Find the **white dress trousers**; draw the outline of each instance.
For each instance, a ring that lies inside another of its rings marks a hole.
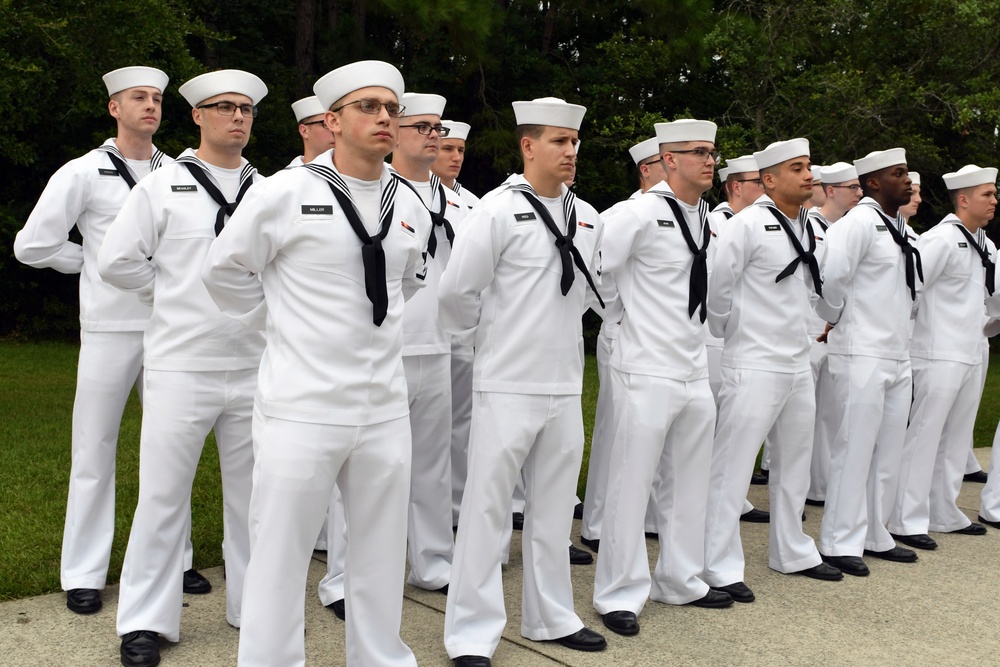
[[[346,563],[347,548],[343,498],[338,487],[335,483],[326,520],[326,531],[327,572],[318,585],[318,595],[321,602],[325,607],[334,602],[345,599],[344,586]]]
[[[413,448],[407,535],[407,551],[410,568],[408,583],[423,589],[435,590],[449,584],[453,549],[452,497],[451,492],[451,440],[452,426],[451,365],[450,354],[403,356],[403,363],[408,388],[409,414]]]
[[[840,400],[835,393],[836,389],[829,372],[828,363],[827,344],[814,341],[811,346],[810,355],[810,362],[815,384],[816,411],[812,457],[810,471],[810,484],[807,496],[810,500],[825,501],[827,492],[831,456],[830,444],[836,432],[837,425],[834,421],[835,410],[831,406]]]
[[[452,499],[453,527],[458,525],[459,514],[467,473],[469,431],[471,427],[473,362],[475,352],[471,346],[453,342],[451,356],[452,410],[451,451]]]
[[[501,565],[501,541],[504,524],[510,520],[510,501],[518,474],[523,470],[525,486],[525,521],[522,536],[523,581],[521,635],[535,641],[551,640],[576,633],[584,625],[573,609],[573,595],[567,547],[573,516],[574,493],[582,459],[583,430],[580,395],[515,394],[494,392],[475,392],[470,447],[468,480],[460,515],[475,519],[460,521],[445,618],[444,641],[449,658],[467,655],[493,656],[506,623]]]
[[[914,396],[904,443],[900,473],[893,508],[888,521],[889,533],[904,535],[926,534],[930,530],[944,532],[960,529],[970,525],[970,519],[956,506],[967,460],[968,444],[972,436],[981,393],[980,384],[981,365],[913,357],[911,361]]]
[[[614,340],[608,337],[602,327],[597,339],[596,353],[599,387],[592,437],[581,526],[581,536],[587,539],[600,539],[605,507],[609,460],[613,444],[614,430],[614,413],[612,385],[609,362],[613,348]]]
[[[713,446],[710,482],[713,493],[709,496],[705,534],[705,580],[710,586],[719,587],[744,581],[745,560],[740,535],[739,518],[748,490],[755,457],[765,436],[771,435],[771,472],[768,485],[770,506],[768,567],[782,573],[792,573],[818,565],[821,559],[813,540],[802,531],[801,515],[808,487],[814,423],[815,397],[811,371],[789,373],[723,366],[717,430]]]
[[[348,535],[345,586],[347,664],[354,666],[416,666],[414,655],[399,637],[405,563],[406,510],[409,494],[411,448],[409,423],[406,417],[366,426],[346,426],[290,421],[264,416],[258,408],[254,415],[254,439],[257,455],[251,504],[251,531],[252,553],[247,572],[238,662],[239,666],[300,667],[305,664],[304,631],[304,586],[315,540],[336,482],[342,492]]]
[[[161,371],[146,369],[144,375],[144,397],[147,407],[143,414],[140,450],[140,477],[139,496],[122,571],[117,622],[118,636],[137,630],[155,631],[173,643],[179,641],[185,540],[190,523],[190,504],[193,481],[207,435],[214,430],[219,452],[223,491],[224,558],[226,563],[226,617],[231,626],[240,627],[244,572],[249,558],[248,513],[254,457],[251,435],[251,416],[257,376],[256,368],[227,371]],[[314,544],[318,527],[310,539]]]
[[[688,382],[612,370],[617,414],[613,447],[608,471],[606,521],[595,574],[594,607],[601,614],[622,610],[639,614],[648,598],[671,604],[684,604],[705,596],[709,586],[699,578],[704,565],[705,509],[709,490],[708,477],[715,420],[715,406],[707,378]],[[651,581],[644,531],[644,513],[653,488],[660,545],[659,558]]]
[[[886,527],[895,496],[912,393],[911,365],[909,359],[897,360],[857,355],[832,354],[828,355],[829,370],[840,400],[833,403],[834,421],[838,426],[835,439],[831,444],[831,469],[820,535],[820,552],[829,556],[862,556],[864,550],[884,551],[897,546]]]
[[[1000,423],[998,425],[992,445],[988,475],[988,479],[981,493],[981,505],[979,515],[990,521],[1000,521],[1000,444]]]
[[[112,547],[115,524],[115,467],[118,438],[123,411],[132,387],[141,379],[143,351],[143,331],[99,332],[82,330],[73,415],[71,471],[61,556],[61,584],[64,591],[78,588],[101,589],[105,587]]]

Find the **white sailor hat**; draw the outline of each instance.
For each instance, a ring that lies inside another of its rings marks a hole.
[[[821,168],[821,181],[825,184],[836,184],[858,179],[858,175],[854,166],[845,162],[838,162]]]
[[[143,66],[129,66],[106,73],[102,78],[107,88],[109,96],[126,89],[135,87],[146,86],[158,89],[162,93],[166,88],[169,82],[169,77],[162,71],[156,68]]]
[[[578,139],[574,142],[574,148],[575,154],[579,155],[580,149],[582,145],[582,141]]]
[[[404,91],[404,83],[402,75],[396,67],[384,61],[367,60],[354,62],[331,71],[319,79],[313,86],[313,91],[326,109],[330,109],[334,103],[353,91],[369,87],[383,87],[393,92],[398,100],[402,98]]]
[[[720,182],[725,182],[730,174],[730,170],[729,166],[724,168],[721,168],[717,171]]]
[[[765,169],[797,157],[810,157],[809,141],[803,137],[789,140],[774,142],[761,151],[754,152],[754,157],[759,169]]]
[[[561,99],[552,97],[547,97],[526,101],[516,101],[512,103],[517,125],[537,125],[557,127],[579,130],[587,109],[584,106],[568,103]]]
[[[436,94],[426,94],[407,92],[402,95],[400,99],[400,104],[405,106],[403,117],[423,115],[433,115],[442,116],[446,105],[446,98]]]
[[[812,165],[810,169],[814,184],[818,184],[823,182],[822,173],[822,165]]]
[[[874,151],[865,156],[854,161],[854,165],[859,176],[865,175],[892,166],[901,164],[906,165],[905,149],[901,148],[895,148],[883,151]]]
[[[911,180],[911,185],[921,186],[921,178],[919,172],[908,171],[908,175]]]
[[[296,101],[292,103],[291,107],[296,118],[297,122],[301,122],[307,118],[318,115],[325,114],[326,110],[316,96],[310,96]]]
[[[268,93],[267,87],[258,76],[241,70],[229,69],[210,72],[198,76],[180,85],[179,92],[192,107],[196,107],[199,103],[214,96],[226,93],[233,93],[245,95],[250,98],[253,105],[258,104]]]
[[[759,171],[759,168],[753,155],[747,155],[732,159],[726,160],[726,166],[724,170],[720,169],[720,173],[725,170],[727,175],[721,178],[725,179],[729,175],[735,175],[739,174]]]
[[[449,133],[446,139],[456,139],[467,140],[471,127],[469,124],[462,122],[447,120],[442,120],[440,124],[449,129]]]
[[[946,174],[942,177],[948,190],[957,190],[987,184],[992,184],[996,183],[998,172],[998,168],[982,168],[971,164],[963,167],[956,172]]]
[[[632,146],[629,150],[630,155],[636,165],[644,160],[659,155],[659,141],[655,136]]]
[[[654,126],[658,143],[670,143],[696,141],[704,141],[714,143],[718,126],[712,121],[689,119],[680,119],[672,122],[658,123]]]

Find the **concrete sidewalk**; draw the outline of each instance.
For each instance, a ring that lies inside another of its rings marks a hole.
[[[1000,601],[996,574],[1000,566],[1000,532],[992,529],[983,537],[933,534],[940,546],[935,552],[919,552],[920,562],[901,565],[867,558],[872,574],[866,578],[847,577],[842,582],[824,582],[776,573],[767,568],[767,525],[741,524],[747,561],[746,580],[757,596],[756,603],[717,610],[671,606],[649,601],[640,617],[641,633],[628,639],[606,630],[592,605],[594,565],[573,567],[576,609],[586,624],[609,638],[608,650],[591,654],[575,652],[550,643],[531,642],[520,637],[520,534],[515,532],[511,565],[504,570],[509,625],[493,661],[500,667],[638,665],[892,665],[901,664],[962,665],[991,663],[1000,652]],[[119,641],[115,632],[118,587],[104,591],[105,608],[95,616],[81,617],[66,610],[64,594],[54,594],[0,604],[0,666],[62,665],[119,666]],[[224,588],[221,567],[203,571],[216,588],[209,596],[185,596],[181,642],[162,644],[163,667],[235,665],[239,632],[225,623]],[[402,634],[421,665],[450,666],[442,641],[445,596],[406,586]],[[314,592],[326,566],[317,558],[311,566],[306,608],[306,654],[310,665],[344,665],[344,624],[321,605]],[[978,511],[981,485],[965,483],[959,504],[974,521]],[[822,508],[807,507],[806,531],[815,537],[818,533]],[[763,509],[767,508],[767,487],[751,487],[751,502]],[[989,449],[976,450],[987,470]],[[652,560],[657,555],[656,543],[647,541]],[[577,520],[573,540],[579,545]]]

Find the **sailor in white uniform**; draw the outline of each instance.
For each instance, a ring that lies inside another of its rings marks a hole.
[[[833,422],[834,413],[830,405],[838,400],[827,363],[826,321],[811,310],[808,330],[811,343],[810,363],[816,388],[816,415],[812,459],[810,469],[810,485],[806,500],[807,505],[823,506],[826,496],[830,462],[830,443],[835,435],[837,424]],[[854,166],[845,162],[839,162],[821,168],[826,198],[823,206],[810,209],[808,214],[817,242],[816,256],[821,265],[825,256],[825,238],[827,229],[857,204],[861,198],[861,189]]]
[[[614,436],[614,414],[612,384],[609,362],[619,329],[619,312],[612,313],[610,308],[599,309],[603,321],[598,335],[596,353],[599,387],[589,460],[581,527],[581,542],[595,552],[599,550],[606,496],[608,471]],[[630,147],[629,153],[638,171],[639,188],[627,199],[617,203],[600,215],[605,221],[608,215],[628,202],[636,199],[655,184],[667,179],[659,152],[659,142],[655,136]],[[605,274],[602,278],[602,284],[609,298],[613,292],[611,285],[612,278]],[[655,518],[647,506],[647,532],[655,532]]]
[[[432,226],[424,205],[383,162],[397,141],[403,78],[394,66],[378,61],[361,61],[336,69],[313,85],[336,139],[336,151],[328,151],[303,167],[280,172],[253,190],[204,263],[203,279],[224,312],[252,327],[266,326],[268,345],[263,357],[254,415],[255,466],[251,516],[252,557],[247,572],[239,665],[304,665],[304,588],[311,552],[335,482],[343,494],[347,528],[346,617],[348,664],[416,665],[412,651],[399,639],[411,454],[406,381],[402,360],[404,300],[422,286],[423,251]]]
[[[831,446],[831,467],[819,547],[824,559],[851,576],[865,576],[870,573],[862,554],[898,562],[915,562],[916,552],[896,545],[885,525],[893,503],[912,392],[909,346],[911,312],[922,272],[919,253],[905,237],[905,224],[897,210],[911,199],[911,185],[903,148],[874,152],[854,162],[865,197],[827,232],[824,266],[824,299],[816,303],[817,313],[830,324],[827,337],[829,369],[839,400],[832,403],[837,431]]]
[[[463,344],[457,337],[453,337],[451,351],[452,413],[451,454],[452,519],[454,527],[458,525],[459,512],[467,474],[469,432],[471,425],[472,403],[472,367],[474,352],[472,346]],[[457,194],[465,205],[467,211],[479,203],[479,199],[456,181],[464,163],[466,144],[471,127],[468,123],[442,119],[441,124],[448,129],[448,135],[441,138],[438,155],[430,170],[440,179],[442,184]]]
[[[488,666],[506,624],[501,568],[501,543],[515,482],[523,466],[526,500],[522,553],[524,564],[521,635],[535,641],[551,640],[573,649],[591,651],[605,648],[604,637],[586,628],[575,612],[567,553],[576,485],[583,451],[583,429],[580,399],[583,371],[579,346],[581,319],[590,298],[598,298],[599,254],[603,225],[596,211],[563,185],[575,168],[575,143],[586,108],[553,98],[513,103],[525,173],[510,178],[503,190],[486,198],[465,221],[440,287],[440,314],[445,328],[475,342],[473,419],[469,447],[469,474],[463,499],[445,621],[445,648],[458,666]]]
[[[192,116],[202,133],[198,151],[187,149],[174,164],[165,166],[137,185],[109,230],[97,261],[101,276],[116,287],[136,294],[154,306],[145,335],[145,399],[154,409],[144,410],[141,436],[139,496],[122,572],[117,624],[123,664],[139,666],[159,664],[158,634],[173,643],[179,640],[181,609],[180,577],[192,484],[206,437],[213,429],[218,444],[224,496],[224,555],[226,563],[226,617],[231,626],[240,626],[243,578],[249,554],[248,515],[253,462],[251,415],[263,337],[224,316],[205,290],[200,277],[201,264],[210,246],[258,175],[243,157],[259,102],[268,90],[257,76],[238,70],[221,70],[192,78],[178,90],[192,106]]]
[[[141,392],[142,338],[152,310],[134,295],[124,293],[103,282],[97,272],[97,256],[108,228],[136,183],[162,165],[173,161],[153,145],[152,138],[160,125],[163,92],[169,82],[166,74],[157,68],[133,66],[110,71],[103,77],[109,96],[108,108],[117,125],[117,135],[89,153],[64,165],[49,181],[25,225],[15,238],[14,251],[17,260],[36,268],[52,268],[63,273],[79,273],[81,339],[72,427],[72,459],[61,559],[61,586],[67,593],[67,608],[79,614],[95,613],[103,607],[99,591],[105,587],[114,533],[115,459],[120,424],[125,404],[133,385]],[[191,550],[188,538],[185,553],[185,577],[194,587],[185,592],[209,592],[212,584],[191,569]],[[82,236],[82,245],[71,241],[68,235],[75,225]]]
[[[709,384],[703,331],[712,235],[708,220],[708,204],[700,197],[712,185],[717,157],[714,144],[717,126],[709,121],[685,119],[656,125],[658,149],[667,177],[638,198],[611,211],[602,253],[603,270],[614,278],[623,311],[619,335],[610,362],[616,409],[614,436],[608,475],[603,547],[599,552],[594,588],[594,605],[608,628],[624,636],[639,633],[638,615],[649,598],[660,602],[720,608],[733,604],[730,595],[714,591],[700,578],[704,565],[704,531],[712,437],[715,425],[715,405]],[[651,578],[641,516],[652,491],[661,552]]]
[[[766,194],[732,219],[720,240],[709,287],[708,321],[713,333],[724,338],[719,414],[712,454],[711,484],[705,533],[705,580],[714,588],[729,593],[738,602],[752,602],[756,596],[744,582],[745,561],[739,531],[739,513],[748,488],[758,447],[770,432],[772,438],[772,468],[769,480],[770,515],[769,567],[781,573],[802,575],[821,580],[837,580],[843,577],[837,569],[823,564],[813,540],[802,532],[801,515],[807,490],[814,412],[814,388],[809,363],[808,317],[810,300],[822,297],[822,284],[815,255],[816,242],[802,205],[812,190],[808,141],[802,138],[777,142],[754,154]]]
[[[955,210],[918,239],[924,274],[910,348],[914,393],[904,445],[899,481],[887,528],[896,540],[919,549],[934,549],[938,544],[927,535],[928,530],[973,535],[985,535],[985,526],[970,521],[956,504],[965,472],[966,461],[982,390],[982,347],[985,343],[980,327],[969,324],[986,321],[985,300],[993,295],[996,249],[983,230],[995,213],[997,169],[968,165],[943,177]]]
[[[298,123],[298,132],[303,143],[303,154],[294,158],[285,169],[292,168],[310,162],[323,153],[335,147],[335,137],[324,121],[325,111],[315,96],[309,96],[298,100],[291,105],[294,114]]]
[[[453,243],[467,208],[457,193],[443,185],[430,169],[438,155],[441,140],[450,132],[440,121],[447,101],[440,95],[407,92],[401,99],[404,109],[397,145],[393,152],[392,167],[421,199],[434,224],[428,240],[424,276],[425,287],[405,304],[403,362],[407,379],[413,451],[407,536],[407,550],[410,569],[407,582],[417,587],[447,593],[454,547],[453,536],[451,454],[452,418],[451,358],[452,338],[442,327],[438,315],[438,288],[441,275],[448,263]]]

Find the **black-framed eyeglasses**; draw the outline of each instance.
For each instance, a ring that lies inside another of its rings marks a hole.
[[[231,101],[224,100],[219,102],[209,104],[197,105],[199,109],[214,108],[220,115],[227,116],[234,116],[237,107],[244,117],[256,118],[258,114],[258,106],[249,104],[237,104]]]
[[[306,122],[299,123],[306,126],[321,124],[319,125],[325,125],[325,120],[323,119],[322,119],[314,121]]]
[[[720,151],[707,149],[703,147],[681,150],[671,150],[665,152],[684,154],[691,154],[700,160],[708,160],[710,157],[714,164],[718,165],[721,159],[721,155]]]
[[[763,188],[762,178],[757,178],[755,179],[734,179],[740,183],[745,183],[749,182],[754,183]]]
[[[398,126],[401,128],[411,128],[416,129],[419,134],[424,135],[430,135],[432,131],[438,132],[439,136],[443,138],[448,136],[450,133],[450,128],[447,127],[440,124],[434,125],[427,123],[415,123],[417,124],[403,125]]]
[[[658,157],[648,159],[645,161],[640,162],[637,166],[637,168],[641,168],[643,166],[649,166],[653,164],[661,162],[661,157],[657,156]]]
[[[395,118],[401,117],[406,107],[395,102],[387,102],[383,103],[378,100],[369,98],[362,98],[344,104],[330,111],[337,112],[348,106],[355,105],[365,114],[373,115],[377,115],[384,107],[388,115]]]
[[[860,185],[856,184],[854,185],[830,185],[826,187],[828,187],[849,189],[852,193],[856,193],[862,190]]]

